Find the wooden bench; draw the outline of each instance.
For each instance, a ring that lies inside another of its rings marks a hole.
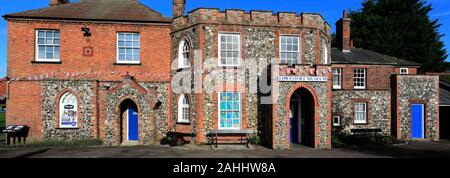
[[[248,148],[250,144],[250,138],[252,134],[254,134],[255,133],[251,130],[219,130],[215,129],[217,130],[211,130],[207,135],[209,138],[210,136],[210,142],[211,146],[214,146],[215,144],[216,149],[218,146],[219,136],[238,136],[240,141],[240,143],[244,143],[241,141],[245,140],[246,141],[245,143]]]
[[[350,131],[356,135],[357,136],[361,134],[361,133],[365,133],[365,135],[368,135],[369,133],[373,133],[377,143],[381,142],[383,138],[383,136],[379,136],[379,134],[377,134],[382,132],[382,129],[376,128],[370,128],[368,129],[351,129]]]
[[[193,133],[188,133],[172,132],[168,132],[167,134],[168,140],[168,144],[171,146],[183,145],[187,143],[187,142],[184,137],[194,137],[197,135]]]

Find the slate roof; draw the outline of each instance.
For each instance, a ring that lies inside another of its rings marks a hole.
[[[2,17],[7,18],[16,18],[39,19],[75,20],[100,21],[129,22],[159,23],[170,23],[171,19],[164,16],[158,12],[140,3],[139,0],[80,0],[80,2],[76,2],[55,6],[51,6],[39,9],[31,10],[22,12],[7,14]]]
[[[444,81],[440,81],[440,88],[439,92],[440,96],[439,95],[440,99],[440,105],[445,105],[450,106],[450,83]]]
[[[386,55],[368,50],[360,49],[351,49],[350,52],[344,52],[337,48],[333,48],[332,51],[332,63],[335,64],[357,64],[380,65],[384,65],[407,66],[415,66],[419,67],[421,64],[414,62],[401,59]]]

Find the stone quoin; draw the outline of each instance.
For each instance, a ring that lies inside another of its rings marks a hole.
[[[198,8],[186,13],[186,0],[173,0],[173,18],[166,17],[136,0],[84,0],[77,2],[66,0],[51,0],[47,8],[3,15],[8,24],[7,73],[8,82],[6,124],[22,124],[30,127],[28,138],[35,141],[42,140],[100,139],[107,145],[148,144],[158,143],[169,131],[196,134],[187,140],[199,145],[208,142],[207,135],[213,129],[253,130],[255,134],[252,139],[274,149],[289,149],[292,144],[300,144],[321,149],[331,149],[331,138],[339,134],[351,134],[351,129],[366,128],[381,129],[383,135],[403,140],[420,139],[439,140],[439,81],[437,76],[417,74],[421,64],[354,47],[351,40],[350,29],[351,20],[344,11],[343,18],[336,22],[337,48],[331,48],[331,27],[320,14],[284,12],[231,10],[222,11],[212,8]]]

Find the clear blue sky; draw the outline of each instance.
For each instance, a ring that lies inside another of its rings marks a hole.
[[[332,27],[334,33],[334,23],[341,17],[343,9],[349,9],[356,10],[361,8],[361,3],[364,0],[187,0],[187,11],[200,7],[220,8],[222,10],[229,8],[236,9],[243,9],[247,11],[252,10],[271,10],[275,12],[281,11],[300,12],[313,12],[322,14]],[[442,25],[440,32],[447,35],[442,39],[446,45],[446,49],[450,50],[450,21],[450,0],[430,0],[427,2],[432,3],[434,9],[430,15],[434,19],[439,18]],[[49,0],[0,0],[0,15],[34,9],[48,6]],[[6,41],[7,29],[5,20],[0,19],[0,77],[6,76]],[[141,0],[141,2],[169,17],[171,16],[171,6],[172,0]]]

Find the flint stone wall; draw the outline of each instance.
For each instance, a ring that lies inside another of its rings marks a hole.
[[[315,115],[319,116],[318,122],[316,122],[319,129],[318,133],[315,133],[315,139],[319,139],[317,147],[318,148],[322,149],[331,147],[331,145],[327,145],[327,140],[328,136],[327,131],[328,123],[327,119],[328,111],[327,87],[327,82],[302,82],[312,87],[317,97],[319,108],[315,110]],[[289,145],[286,145],[285,143],[289,133],[285,132],[289,126],[289,124],[285,118],[290,114],[287,113],[286,102],[291,99],[286,97],[296,82],[279,82],[279,95],[277,103],[278,107],[277,111],[278,119],[275,124],[277,128],[273,137],[275,141],[274,149],[287,149]],[[313,93],[310,94],[314,95]]]
[[[89,139],[93,138],[92,133],[93,132],[94,120],[93,110],[94,106],[94,87],[95,83],[94,81],[72,80],[62,81],[64,80],[43,80],[41,83],[41,102],[43,130],[42,140],[61,140],[84,139]],[[79,128],[75,129],[63,129],[57,128],[58,123],[57,120],[59,113],[56,113],[59,102],[58,96],[68,89],[76,96],[78,96],[78,118]]]
[[[391,114],[390,110],[391,106],[391,91],[333,91],[333,116],[341,116],[341,127],[333,127],[333,133],[336,134],[340,133],[343,134],[350,134],[350,129],[371,128],[378,128],[382,129],[382,135],[391,135]],[[367,107],[368,115],[368,124],[354,124],[354,108],[353,104],[355,99],[368,99],[368,109]]]
[[[397,76],[397,89],[398,97],[397,95],[398,113],[398,118],[400,130],[400,139],[406,140],[411,139],[411,111],[410,104],[417,102],[415,101],[425,102],[425,116],[426,122],[425,129],[425,138],[432,140],[439,140],[439,117],[438,113],[439,101],[439,96],[438,92],[439,88],[439,76],[401,76]]]
[[[150,94],[143,94],[135,88],[131,86],[130,82],[126,82],[121,87],[111,94],[106,94],[105,98],[106,120],[104,124],[105,134],[105,144],[110,145],[117,145],[117,137],[119,130],[117,130],[118,114],[120,114],[116,112],[122,101],[126,99],[130,99],[134,101],[138,107],[139,119],[139,140],[141,144],[149,144],[153,143],[162,137],[167,131],[167,108],[168,110],[167,84],[163,83],[140,83],[139,85],[148,90],[153,87],[157,87],[157,100],[161,103],[155,111],[151,106],[150,102],[153,96]],[[116,85],[113,81],[110,85]]]

